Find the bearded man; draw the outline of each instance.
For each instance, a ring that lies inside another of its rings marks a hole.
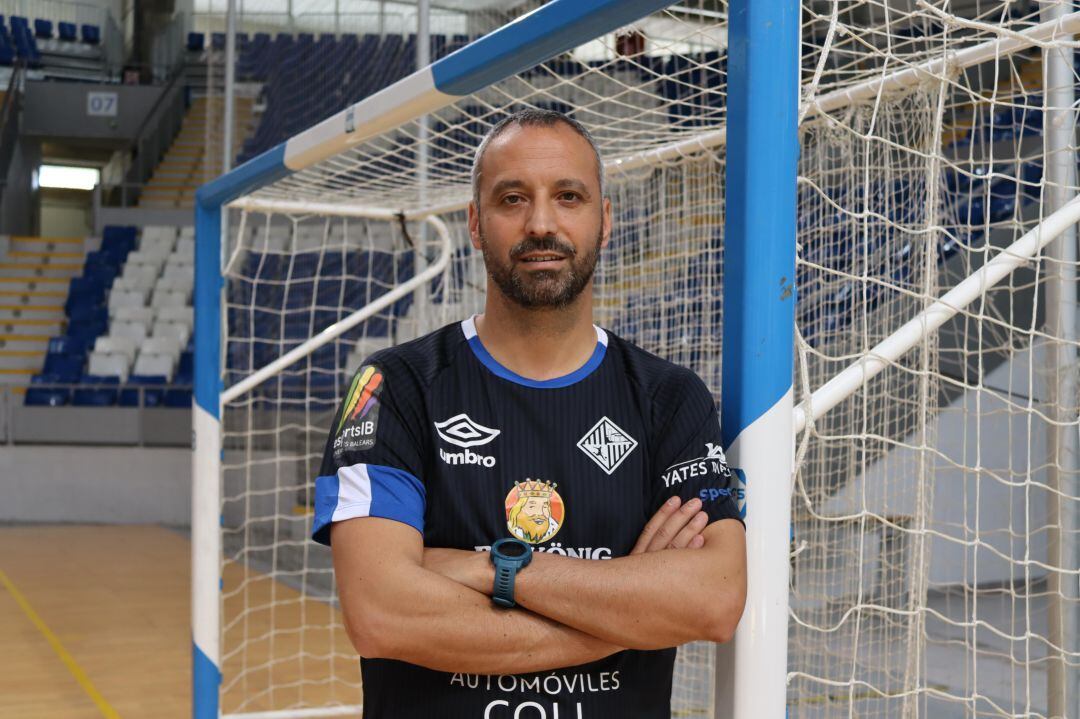
[[[691,640],[727,641],[733,634],[745,600],[745,543],[729,472],[719,448],[720,428],[712,396],[696,374],[647,353],[593,324],[593,273],[613,228],[601,157],[587,129],[564,114],[524,109],[495,125],[476,150],[468,221],[472,245],[482,252],[488,275],[485,312],[375,355],[362,365],[333,427],[316,490],[314,538],[331,544],[345,627],[362,660],[365,719],[496,719],[527,716],[668,718],[675,647]],[[354,394],[370,405],[361,419],[348,412]]]

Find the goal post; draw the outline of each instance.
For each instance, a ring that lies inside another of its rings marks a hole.
[[[786,715],[786,681],[787,653],[791,474],[794,470],[792,425],[794,348],[796,183],[798,142],[800,4],[795,0],[752,0],[729,4],[727,137],[724,251],[721,432],[725,453],[745,492],[747,573],[747,605],[732,644],[718,651],[716,717],[781,717]]]
[[[328,553],[307,540],[312,481],[335,407],[361,357],[482,309],[486,276],[465,225],[471,155],[486,131],[515,107],[566,110],[590,129],[601,148],[615,217],[595,278],[597,324],[700,375],[719,401],[725,450],[741,481],[747,512],[749,595],[734,643],[681,646],[676,664],[672,717],[764,717],[1071,716],[1077,708],[1080,514],[1077,303],[1076,63],[1080,17],[1066,1],[1030,7],[996,2],[845,5],[768,0],[662,2],[555,0],[351,106],[200,189],[197,199],[195,452],[193,518],[193,652],[196,717],[355,716],[362,698],[357,660],[341,629]],[[385,46],[404,55],[416,48],[399,35]]]

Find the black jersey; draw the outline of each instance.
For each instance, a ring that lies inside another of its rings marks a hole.
[[[564,377],[540,382],[521,377],[497,363],[483,347],[472,319],[450,325],[422,338],[375,354],[357,373],[332,428],[317,488],[313,538],[327,544],[331,522],[372,515],[405,522],[422,533],[425,546],[483,551],[500,538],[515,536],[534,545],[535,550],[600,561],[629,554],[646,522],[671,495],[701,498],[711,521],[739,517],[735,485],[721,449],[718,415],[706,385],[691,371],[658,358],[598,328],[596,349],[584,366]],[[669,718],[674,649],[654,651],[627,650],[591,664],[528,675],[471,675],[440,672],[394,660],[362,659],[365,719],[495,719],[542,716],[569,719],[616,717]]]

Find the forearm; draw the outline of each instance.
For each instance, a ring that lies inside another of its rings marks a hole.
[[[346,616],[361,617],[350,630],[359,649],[366,656],[397,659],[437,670],[483,674],[532,672],[582,664],[613,654],[621,648],[523,609],[505,610],[493,606],[489,597],[418,566],[403,568],[394,587],[366,588],[361,606],[349,607],[347,603],[358,599],[354,593],[342,586],[341,597]]]
[[[516,593],[518,604],[537,613],[596,637],[631,648],[652,649],[669,647],[700,639],[726,640],[725,608],[734,606],[734,597],[725,597],[727,585],[735,583],[721,569],[713,565],[704,551],[666,550],[600,562],[543,555],[532,574],[523,573]]]
[[[703,549],[654,551],[600,562],[536,553],[531,564],[517,575],[514,598],[520,606],[602,640],[630,648],[649,649],[668,647],[699,639],[727,641],[741,614],[745,591],[745,566],[742,528],[733,519],[710,527]],[[484,557],[473,559],[464,583],[478,591],[490,592],[494,573]]]

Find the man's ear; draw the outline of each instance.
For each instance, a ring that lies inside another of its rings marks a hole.
[[[612,208],[610,198],[604,197],[602,205],[602,233],[601,249],[608,245],[612,228]]]
[[[479,210],[474,201],[470,201],[468,208],[468,226],[471,243],[474,249],[481,250],[480,235],[480,221]]]

